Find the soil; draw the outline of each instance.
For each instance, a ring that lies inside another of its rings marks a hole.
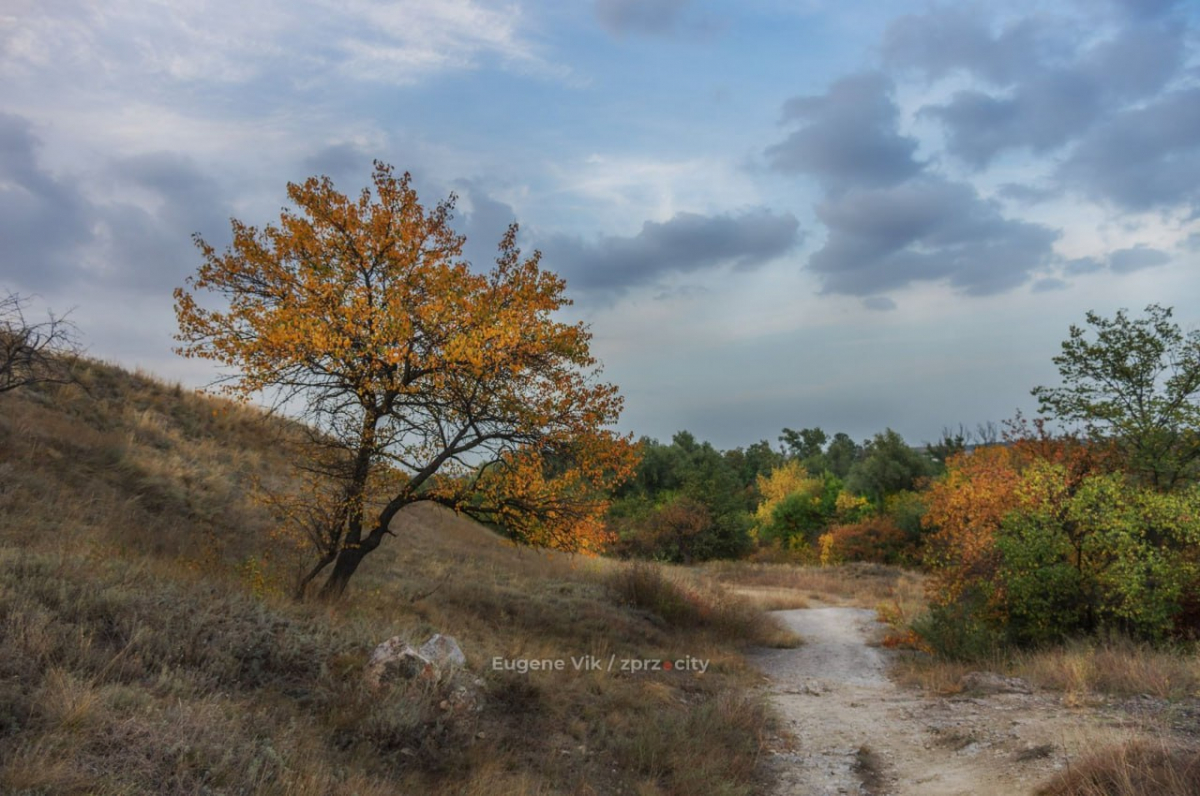
[[[1136,714],[1120,706],[1067,707],[1060,694],[1036,692],[1021,681],[983,673],[970,679],[972,688],[950,697],[930,696],[894,684],[887,675],[894,652],[877,645],[884,629],[873,610],[845,607],[816,607],[774,612],[806,640],[799,648],[756,651],[750,659],[768,677],[768,692],[783,720],[784,732],[776,741],[769,767],[772,796],[823,796],[827,794],[1010,796],[1029,792],[1082,754],[1106,744],[1153,732]]]

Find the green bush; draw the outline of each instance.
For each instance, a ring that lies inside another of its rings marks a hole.
[[[991,622],[984,620],[986,602],[982,595],[972,594],[956,603],[932,606],[929,611],[916,617],[912,623],[912,629],[935,654],[955,660],[979,660],[994,657],[1004,646],[1004,637]]]
[[[1004,607],[1005,629],[1010,640],[1020,645],[1036,645],[1059,641],[1079,631],[1082,627],[1085,601],[1080,570],[1071,565],[1071,545],[1061,526],[1045,515],[1024,515],[1013,513],[1005,521],[995,543],[1002,557],[994,588],[1001,590],[997,600]]]

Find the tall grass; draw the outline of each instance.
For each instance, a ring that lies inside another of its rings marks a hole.
[[[1100,749],[1069,766],[1036,792],[1040,796],[1193,796],[1200,792],[1200,750],[1175,747],[1165,743],[1135,741]]]
[[[789,641],[751,603],[683,573],[658,569],[639,572],[657,591],[628,600],[622,564],[517,548],[438,506],[417,505],[404,512],[388,542],[364,562],[346,602],[331,606],[292,603],[277,584],[278,562],[270,556],[269,519],[247,486],[255,480],[287,486],[286,424],[245,408],[97,363],[87,363],[81,378],[89,392],[57,387],[0,395],[0,703],[0,793],[127,794],[550,794],[748,794],[758,787],[757,762],[771,720],[765,705],[748,694],[757,678],[737,652],[741,645]],[[433,684],[414,683],[377,695],[362,685],[363,668],[373,645],[396,634],[417,644],[436,631],[455,635],[468,655],[467,669]],[[566,658],[584,655],[626,658],[701,657],[711,664],[705,673],[540,672],[521,675],[492,668],[492,658]],[[460,688],[476,695],[478,710],[457,710],[451,703]]]

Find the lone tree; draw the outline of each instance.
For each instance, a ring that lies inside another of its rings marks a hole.
[[[1172,309],[1154,304],[1147,306],[1145,318],[1131,319],[1123,308],[1111,320],[1089,311],[1086,318],[1096,337],[1089,339],[1089,330],[1073,325],[1059,355],[1054,357],[1065,386],[1052,388],[1041,385],[1032,391],[1042,410],[1067,423],[1079,423],[1090,436],[1115,443],[1130,470],[1161,491],[1195,480],[1200,470],[1200,331],[1183,332],[1172,320]]]
[[[475,273],[461,257],[464,239],[451,229],[454,194],[428,211],[419,202],[408,173],[397,179],[391,167],[376,161],[372,186],[353,199],[337,192],[326,176],[287,186],[296,210],[283,209],[279,224],[259,229],[232,219],[232,243],[222,254],[195,235],[204,263],[175,295],[181,355],[212,359],[234,370],[225,380],[226,390],[242,397],[270,394],[276,405],[302,411],[313,433],[306,467],[336,477],[333,505],[308,517],[320,517],[320,559],[302,579],[299,591],[332,563],[321,596],[340,597],[362,560],[382,542],[399,510],[416,501],[434,501],[498,528],[517,541],[572,550],[596,549],[606,541],[601,518],[611,489],[631,473],[637,454],[629,439],[610,430],[622,406],[616,386],[598,381],[599,365],[589,352],[590,334],[583,325],[556,321],[555,312],[570,304],[563,279],[540,267],[540,252],[523,258],[516,244],[516,225],[506,231],[491,273]],[[199,290],[218,294],[228,308],[205,309],[195,299]],[[369,494],[381,485],[388,491],[375,503]]]
[[[28,320],[26,313],[28,299],[16,293],[8,293],[0,298],[0,393],[11,391],[23,386],[46,383],[66,384],[75,382],[72,366],[80,351],[77,328],[63,316],[49,315],[45,321],[35,323]]]

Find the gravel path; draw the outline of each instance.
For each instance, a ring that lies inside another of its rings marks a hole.
[[[774,753],[772,796],[824,796],[828,794],[909,794],[913,796],[1007,796],[1027,792],[1065,762],[1065,751],[1084,744],[1086,717],[1063,710],[1057,698],[1017,693],[930,698],[898,687],[887,678],[890,652],[869,643],[881,633],[873,611],[846,607],[823,607],[775,612],[806,641],[797,649],[756,651],[751,660],[769,677],[771,696],[794,742]]]

